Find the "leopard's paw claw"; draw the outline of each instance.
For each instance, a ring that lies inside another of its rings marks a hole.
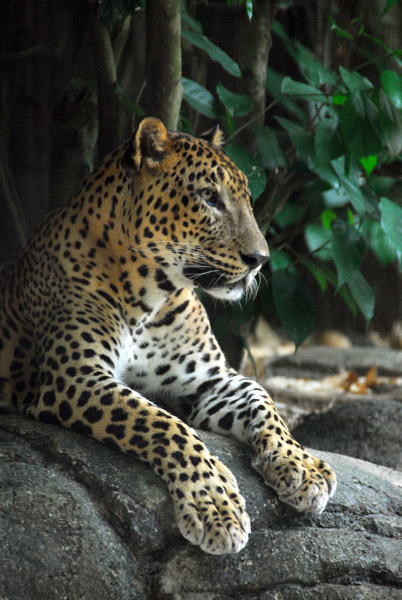
[[[297,511],[318,514],[322,513],[325,508],[330,497],[334,495],[337,485],[335,473],[327,463],[311,455],[302,448],[295,444],[289,447],[285,444],[275,444],[275,440],[270,436],[266,436],[264,443],[259,444],[258,438],[255,448],[255,453],[252,465],[264,478],[265,482],[276,490],[280,499],[284,502],[294,507]]]
[[[250,531],[250,521],[246,511],[244,500],[237,490],[237,484],[232,474],[216,459],[213,462],[213,474],[206,481],[201,476],[197,482],[170,486],[173,498],[178,526],[183,536],[192,543],[199,546],[205,552],[218,555],[222,554],[239,552],[246,545]],[[226,483],[222,482],[222,473]],[[228,481],[228,473],[230,473],[230,481]]]

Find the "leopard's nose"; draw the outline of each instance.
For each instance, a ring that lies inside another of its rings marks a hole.
[[[269,258],[269,253],[264,254],[256,253],[245,254],[240,251],[240,256],[242,260],[251,270],[255,269],[260,266],[261,266],[267,262]]]

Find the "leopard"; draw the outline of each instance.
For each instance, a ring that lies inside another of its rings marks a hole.
[[[268,245],[255,220],[247,177],[224,152],[222,131],[217,127],[201,137],[167,129],[158,118],[145,117],[131,138],[105,158],[66,204],[48,215],[34,232],[18,259],[0,269],[0,413],[14,413],[83,434],[144,462],[168,485],[178,529],[187,541],[214,555],[240,552],[248,541],[251,523],[234,475],[201,441],[197,429],[230,436],[249,446],[251,465],[284,502],[300,512],[321,514],[336,489],[336,475],[330,466],[302,447],[293,437],[266,390],[255,380],[244,376],[229,366],[213,332],[199,292],[231,303],[255,292],[260,271],[269,258]]]

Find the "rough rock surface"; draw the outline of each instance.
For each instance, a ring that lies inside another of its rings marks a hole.
[[[297,376],[302,371],[304,377],[308,372],[313,377],[321,377],[327,373],[335,373],[345,370],[351,370],[363,375],[375,364],[380,375],[395,376],[402,375],[402,351],[384,348],[364,347],[339,348],[322,346],[313,346],[299,349],[296,353],[279,358],[271,362],[270,366],[273,372],[278,375]]]
[[[212,434],[201,434],[210,449],[232,469],[245,496],[252,523],[250,542],[240,554],[220,557],[207,555],[181,538],[174,520],[172,507],[164,485],[147,466],[84,437],[64,430],[14,417],[5,417],[0,422],[0,600],[287,600],[401,600],[402,594],[402,477],[400,473],[351,458],[319,452],[336,469],[339,479],[339,491],[321,516],[300,515],[279,502],[249,466],[248,450],[235,442]]]
[[[309,444],[315,448],[322,450],[344,454],[402,471],[402,403],[389,400],[385,401],[374,399],[356,400],[337,405],[323,413],[309,415],[293,432],[296,439],[305,445]]]

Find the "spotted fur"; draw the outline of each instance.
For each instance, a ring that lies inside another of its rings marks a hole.
[[[228,367],[193,288],[200,287],[216,297],[235,300],[255,287],[255,275],[268,257],[268,248],[252,214],[246,177],[219,148],[220,133],[212,133],[209,141],[167,131],[157,119],[144,119],[133,139],[109,155],[66,206],[52,214],[40,225],[17,264],[3,266],[0,273],[0,406],[3,411],[12,411],[85,434],[150,464],[153,470],[166,481],[173,500],[178,525],[184,537],[207,552],[218,554],[240,551],[246,543],[251,526],[233,474],[201,443],[193,428],[205,429],[233,436],[252,445],[252,465],[277,492],[281,499],[301,511],[320,513],[335,490],[336,478],[329,466],[308,454],[292,437],[264,388]]]

